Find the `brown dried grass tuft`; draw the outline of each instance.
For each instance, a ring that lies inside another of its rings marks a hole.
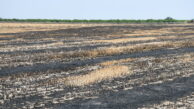
[[[72,86],[82,86],[91,84],[99,82],[103,80],[116,78],[117,77],[121,77],[119,76],[125,75],[130,73],[129,68],[126,66],[112,66],[110,67],[104,68],[90,72],[90,73],[84,75],[72,76],[65,78],[62,80],[64,81],[65,85]]]

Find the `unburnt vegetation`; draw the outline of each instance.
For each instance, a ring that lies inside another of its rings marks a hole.
[[[176,22],[176,23],[181,22],[187,22],[192,23],[192,20],[177,20],[170,17],[165,18],[167,19],[156,19],[158,20],[154,19],[140,20],[133,20],[125,19],[121,20],[119,19],[103,20],[98,19],[94,20],[89,20],[85,19],[81,20],[81,19],[68,20],[66,19],[67,20],[63,19],[6,19],[0,18],[0,21],[9,22],[58,22],[73,23],[167,23],[165,22],[169,23]]]
[[[0,24],[0,108],[59,108],[72,109],[77,108],[84,109],[91,108],[97,109],[101,108],[103,109],[112,108],[114,109],[125,108],[194,108],[194,30],[194,24],[138,24],[105,24],[101,23],[95,24],[85,24],[41,23],[1,23]]]

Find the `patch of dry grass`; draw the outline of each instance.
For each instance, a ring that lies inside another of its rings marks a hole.
[[[109,37],[117,37],[124,36],[122,37],[127,36],[138,36],[153,35],[160,35],[164,34],[177,33],[177,32],[180,33],[194,33],[194,32],[188,29],[189,30],[184,30],[187,28],[183,27],[172,27],[168,28],[164,28],[158,29],[148,30],[144,30],[140,29],[135,31],[131,33],[129,32],[124,34],[118,35],[116,35],[112,34],[114,35],[109,35]]]
[[[125,59],[113,60],[100,63],[99,65],[104,66],[108,66],[117,64],[121,63],[125,63],[130,62],[136,60],[133,58],[127,58]]]
[[[194,53],[187,53],[189,54],[184,54],[184,55],[181,59],[181,61],[186,62],[194,61]]]
[[[133,33],[138,34],[151,35],[155,35],[166,34],[169,33],[167,34],[172,33],[176,33],[176,32],[172,30],[177,30],[182,31],[186,28],[184,27],[168,27],[166,28],[155,29],[149,30],[142,30],[142,29],[134,31]]]
[[[84,75],[72,76],[65,78],[63,80],[65,84],[65,85],[72,86],[82,86],[91,84],[99,82],[103,80],[116,78],[117,77],[121,77],[119,76],[125,75],[130,73],[129,68],[126,66],[113,66],[109,67],[96,70]]]
[[[186,41],[183,41],[179,43],[174,44],[177,45],[179,47],[190,47],[194,46],[194,41],[190,40]]]
[[[0,22],[0,33],[17,33],[21,32],[36,31],[45,31],[56,30],[60,29],[77,28],[86,27],[103,26],[110,26],[117,25],[121,26],[121,24],[119,25],[120,24],[102,24],[104,23],[100,24],[73,24],[57,23],[33,23],[25,22],[27,23],[22,22],[24,23],[12,22]],[[123,25],[134,25],[132,24],[122,24]]]
[[[51,55],[50,58],[63,58],[67,57],[71,58],[80,57],[86,57],[84,58],[88,57],[93,58],[100,56],[116,55],[120,54],[131,53],[145,51],[158,49],[165,48],[176,48],[189,47],[194,46],[194,42],[192,41],[182,41],[172,42],[167,41],[163,42],[158,42],[142,44],[126,46],[118,47],[114,47],[106,48],[91,50],[75,52],[65,53],[60,54],[56,55]]]
[[[162,42],[155,42],[157,43],[143,44],[135,45],[131,46],[133,45],[128,46],[116,47],[102,48],[98,49],[90,50],[75,52],[66,53],[55,55],[51,55],[50,58],[57,58],[72,57],[72,58],[75,57],[73,58],[78,57],[95,57],[99,56],[114,55],[118,54],[127,53],[136,52],[142,50],[146,50],[151,49],[158,48],[158,45]]]
[[[189,62],[194,60],[194,57],[188,57],[183,60],[185,62]]]
[[[184,38],[194,38],[194,36],[193,35],[190,35],[186,36],[161,36],[156,38],[161,39],[163,40],[166,39],[171,39]]]
[[[163,39],[169,39],[184,38],[194,38],[194,36],[192,35],[188,35],[190,36],[166,36],[152,37],[147,37],[133,38],[122,38],[118,39],[106,40],[94,40],[89,42],[96,43],[123,43],[137,41],[145,41],[159,39],[165,40]],[[127,37],[127,35],[130,36],[140,36],[140,34],[125,34]],[[147,32],[146,35],[148,35]],[[121,36],[123,36],[122,34]]]
[[[52,23],[0,23],[0,33],[16,33],[21,32],[36,31],[43,31],[54,30],[61,29],[72,28],[76,28],[88,26],[92,26],[93,25],[72,24]]]
[[[10,40],[9,39],[7,40],[0,40],[0,42],[6,43],[15,42],[21,42],[26,40],[22,38],[14,38]],[[8,35],[9,38],[13,36],[11,36],[9,37]],[[15,37],[14,35],[13,37]],[[9,48],[9,47],[8,46],[8,48]]]
[[[132,32],[128,31],[127,31],[123,34],[113,34],[107,36],[109,37],[124,37],[128,36],[126,37],[134,36],[138,36],[153,35],[158,35],[165,34],[169,33],[167,34],[171,33],[175,33],[170,30],[174,29],[177,29],[177,27],[173,28],[164,28],[160,29],[148,30],[144,29],[146,30],[138,29],[140,30],[136,29],[138,30]],[[180,29],[184,29],[186,28],[182,28]]]
[[[13,38],[15,36],[11,35],[0,35],[0,38]]]
[[[16,51],[23,50],[27,50],[31,49],[29,50],[37,49],[35,50],[42,49],[43,49],[51,47],[56,47],[61,46],[65,43],[58,41],[60,42],[56,42],[47,44],[38,44],[34,45],[20,46],[12,46],[4,48],[0,48],[0,51],[6,52],[10,52],[11,50],[11,52]],[[17,41],[21,40],[23,39],[20,39]]]
[[[123,38],[119,39],[105,40],[95,40],[90,42],[92,42],[95,43],[93,42],[98,43],[122,43],[136,41],[140,41],[153,40],[158,38],[155,37],[145,37],[141,38]]]
[[[123,34],[115,34],[107,35],[107,37],[112,38],[116,37],[114,38],[121,37],[126,37],[135,36],[139,36],[152,35],[157,35],[159,34],[147,33],[148,34],[142,33],[127,33]]]
[[[132,32],[130,32],[123,34],[115,35],[117,34],[108,35],[108,37],[123,37],[138,36],[153,35],[159,35],[168,33],[172,33],[174,32],[170,32],[169,29],[170,28],[165,28],[167,29],[163,29],[149,30],[141,30],[143,29],[137,30],[135,31],[131,33]]]

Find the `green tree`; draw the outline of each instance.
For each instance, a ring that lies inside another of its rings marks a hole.
[[[171,17],[166,17],[165,20],[175,20]]]

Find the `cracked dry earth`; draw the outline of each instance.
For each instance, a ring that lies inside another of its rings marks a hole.
[[[21,108],[34,108],[79,109],[130,109],[137,108],[141,109],[160,108],[168,109],[173,108],[190,109],[194,108],[194,24],[83,24],[44,24],[22,23],[0,23],[0,108],[8,109]]]

